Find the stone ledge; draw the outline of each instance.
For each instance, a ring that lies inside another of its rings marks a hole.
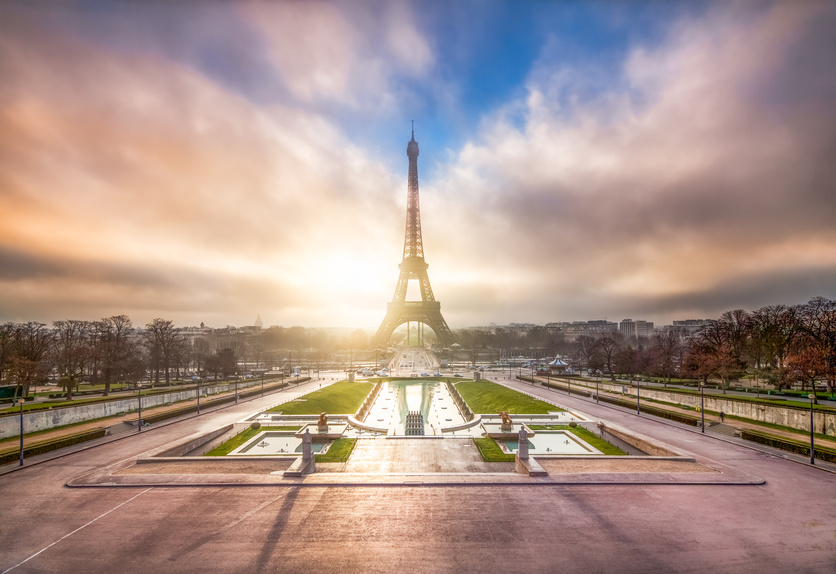
[[[302,457],[296,458],[289,468],[282,473],[282,477],[301,477],[305,475],[311,474],[316,471],[315,464],[315,458],[312,456],[309,461],[304,461]]]
[[[533,477],[543,477],[548,475],[547,471],[532,457],[525,459],[521,459],[519,455],[515,455],[515,469],[517,473],[524,474]]]

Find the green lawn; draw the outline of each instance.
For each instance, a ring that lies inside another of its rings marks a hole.
[[[571,427],[567,425],[529,425],[532,431],[543,430],[559,430],[571,432],[581,439],[600,451],[605,455],[629,455],[627,453],[586,429],[580,426],[575,427]]]
[[[456,388],[473,411],[480,414],[495,414],[501,411],[507,411],[511,414],[546,414],[550,412],[556,412],[564,410],[556,406],[528,396],[493,382],[483,381],[463,381],[456,384]]]
[[[355,382],[341,381],[303,396],[300,400],[288,402],[274,407],[266,412],[280,412],[285,415],[312,415],[324,412],[331,414],[354,414],[359,408],[363,401],[373,388],[373,384],[365,382]]]
[[[515,462],[515,455],[503,452],[494,439],[490,438],[475,438],[474,442],[478,449],[482,457],[485,462]]]
[[[315,454],[315,462],[320,463],[339,463],[347,461],[354,448],[356,443],[356,439],[340,438],[335,441],[328,449],[325,454]]]
[[[204,454],[204,456],[225,456],[258,434],[265,431],[297,431],[302,427],[297,425],[295,426],[262,426],[257,429],[248,428],[242,432],[221,444]]]

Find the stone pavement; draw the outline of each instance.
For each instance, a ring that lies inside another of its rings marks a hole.
[[[763,478],[760,484],[654,483],[629,481],[640,473],[616,476],[620,482],[607,484],[599,479],[619,473],[598,473],[598,482],[543,483],[508,473],[494,473],[519,482],[467,483],[458,474],[434,473],[435,486],[417,475],[378,474],[376,483],[306,484],[307,477],[294,484],[154,484],[161,474],[146,475],[148,486],[133,485],[122,488],[68,488],[64,485],[101,471],[130,479],[119,471],[181,439],[235,422],[278,399],[267,397],[165,425],[93,448],[52,459],[33,457],[35,463],[0,476],[0,490],[11,497],[0,509],[0,572],[83,572],[90,574],[135,571],[191,573],[272,572],[315,574],[341,572],[387,573],[506,572],[549,573],[558,572],[711,572],[768,574],[772,572],[833,572],[836,561],[836,504],[832,473],[646,417],[567,398],[566,405],[668,443],[711,470],[696,473],[667,472],[667,476],[731,477],[735,474]],[[311,476],[330,480],[351,475],[322,472]],[[251,467],[252,476],[277,477]]]

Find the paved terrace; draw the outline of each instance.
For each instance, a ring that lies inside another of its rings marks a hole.
[[[753,448],[574,397],[559,397],[563,405],[638,431],[693,455],[705,475],[757,477],[759,484],[662,484],[630,483],[639,473],[625,473],[617,483],[549,484],[464,484],[428,486],[399,477],[400,484],[265,485],[233,486],[127,486],[120,488],[69,488],[65,485],[93,473],[131,468],[133,462],[191,434],[207,432],[282,400],[273,395],[155,428],[65,456],[9,471],[0,477],[0,490],[6,502],[0,510],[0,572],[84,571],[245,572],[483,572],[488,571],[571,572],[832,572],[836,561],[836,474],[799,462],[803,459],[765,449]],[[357,458],[357,464],[394,464],[398,456],[392,452],[389,461]],[[318,477],[339,477],[341,472],[321,472]],[[544,389],[536,391],[553,400],[555,395]],[[405,439],[379,439],[382,445]],[[485,475],[465,469],[465,476]],[[365,477],[392,477],[384,472]]]

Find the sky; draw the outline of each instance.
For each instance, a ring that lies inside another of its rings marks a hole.
[[[403,249],[411,120],[415,122],[424,250],[433,291],[451,328],[514,322],[643,319],[666,325],[677,319],[718,317],[725,310],[804,302],[815,295],[836,298],[836,74],[836,2],[502,2],[498,1],[424,2],[36,2],[0,4],[0,322],[93,319],[125,313],[138,325],[159,317],[184,325],[250,325],[260,316],[265,325],[377,329],[393,296]]]

